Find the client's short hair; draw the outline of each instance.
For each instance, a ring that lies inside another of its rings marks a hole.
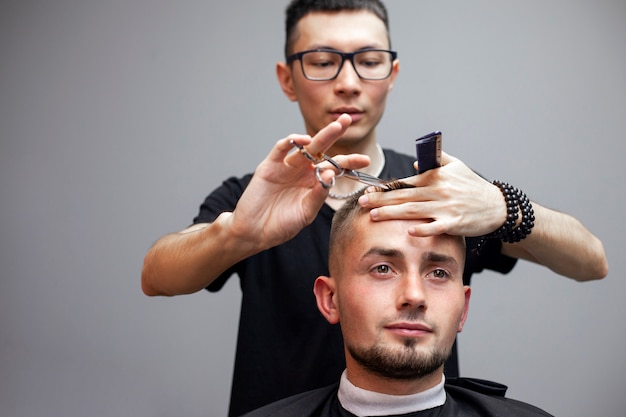
[[[358,203],[359,197],[364,194],[367,188],[363,188],[362,190],[347,199],[343,206],[337,210],[333,217],[330,235],[329,252],[329,271],[332,277],[341,270],[344,249],[349,241],[354,238],[354,223],[356,218],[361,214],[370,210],[362,208]],[[389,183],[391,190],[405,188],[414,188],[413,185],[401,181],[395,180]],[[387,191],[390,189],[377,188],[378,191]]]

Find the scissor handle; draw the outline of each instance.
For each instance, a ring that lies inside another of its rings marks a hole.
[[[317,179],[324,188],[327,189],[331,188],[335,183],[335,178],[344,176],[368,185],[390,189],[389,185],[384,181],[374,176],[354,170],[344,168],[338,163],[326,154],[321,153],[320,157],[315,157],[308,152],[303,146],[298,144],[291,140],[291,145],[299,149],[300,152],[315,165],[315,175]],[[324,161],[329,162],[336,171],[336,175],[332,179],[330,183],[325,183],[322,179],[320,173],[321,170],[319,164]]]
[[[320,174],[320,170],[321,171],[319,166],[316,166],[314,171],[317,179],[324,189],[329,189],[333,187],[335,183],[335,176],[331,179],[330,183],[325,183],[322,178]]]

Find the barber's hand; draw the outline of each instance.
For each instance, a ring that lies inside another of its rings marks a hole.
[[[275,246],[288,240],[313,221],[328,195],[328,190],[323,188],[315,175],[313,163],[298,151],[292,152],[291,140],[300,145],[304,146],[311,155],[320,154],[333,145],[336,140],[340,138],[351,123],[351,116],[343,115],[317,133],[313,138],[307,135],[292,135],[278,141],[268,155],[256,169],[250,183],[241,197],[229,220],[232,234],[263,249]],[[357,154],[334,157],[342,166],[352,169],[362,168],[369,164],[369,157]],[[332,169],[320,170],[321,179],[327,184],[331,182],[335,174]]]
[[[496,230],[504,223],[506,216],[506,205],[498,187],[485,180],[470,169],[461,161],[442,152],[442,167],[401,180],[416,187],[384,192],[371,192],[371,188],[358,200],[361,206],[372,209],[369,214],[374,221],[394,219],[431,219],[432,221],[424,223],[417,223],[409,229],[409,233],[416,236],[427,236],[443,234],[466,236],[480,236]]]

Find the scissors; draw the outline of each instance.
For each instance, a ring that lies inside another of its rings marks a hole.
[[[298,144],[291,140],[291,145],[298,149],[304,156],[316,165],[315,170],[316,177],[324,189],[330,189],[335,183],[335,177],[345,177],[367,185],[379,187],[385,190],[390,190],[395,189],[390,185],[390,181],[386,181],[374,176],[358,171],[342,167],[329,156],[321,152],[315,156],[311,155],[303,146]],[[324,161],[329,162],[336,171],[336,176],[332,178],[331,183],[325,183],[322,179],[320,174],[321,170],[319,164]]]

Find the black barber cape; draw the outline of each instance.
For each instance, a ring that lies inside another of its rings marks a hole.
[[[489,417],[494,416],[518,417],[553,416],[538,408],[526,403],[504,397],[506,386],[486,381],[467,378],[456,378],[451,380],[446,380],[445,388],[446,394],[446,402],[441,406],[408,414],[396,415],[395,417]],[[330,386],[310,391],[275,402],[245,415],[245,417],[356,417],[342,408],[337,396],[339,384],[335,384]]]

